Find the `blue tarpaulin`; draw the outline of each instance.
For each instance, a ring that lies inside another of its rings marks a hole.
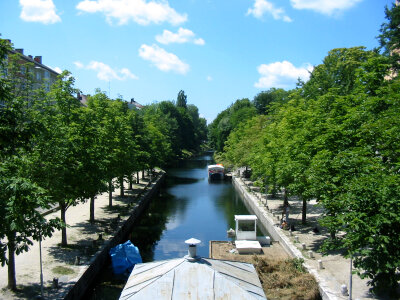
[[[110,250],[109,253],[111,257],[113,270],[114,274],[122,274],[127,271],[130,273],[136,263],[142,263],[142,259],[138,248],[135,246],[129,240],[123,244],[120,244]]]

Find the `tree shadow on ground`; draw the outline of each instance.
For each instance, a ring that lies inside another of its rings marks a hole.
[[[74,265],[76,261],[76,257],[79,256],[80,258],[80,265],[88,263],[94,254],[103,246],[104,240],[100,242],[100,241],[89,238],[80,240],[70,244],[62,248],[60,245],[49,247],[48,254],[54,258],[58,262],[62,264],[70,265]]]
[[[16,291],[12,291],[4,289],[3,290],[6,296],[9,296],[9,298],[16,299],[54,299],[54,293],[58,291],[54,288],[51,287],[51,282],[45,282],[43,288],[43,298],[41,298],[41,287],[40,283],[31,283],[28,285],[17,285],[17,289]],[[40,280],[38,275],[38,281]]]
[[[90,259],[102,246],[105,242],[104,239],[106,239],[109,234],[111,237],[121,224],[122,221],[117,217],[112,218],[108,217],[104,218],[98,219],[91,223],[87,221],[76,223],[73,227],[77,228],[81,235],[79,240],[71,242],[66,246],[62,248],[60,244],[49,248],[48,253],[61,263],[74,264],[76,255],[82,258]],[[101,239],[99,238],[101,233]]]

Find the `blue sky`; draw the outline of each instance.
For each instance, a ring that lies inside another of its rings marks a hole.
[[[0,0],[0,32],[3,38],[11,39],[15,48],[23,48],[25,55],[42,55],[44,64],[58,70],[70,70],[76,79],[76,87],[86,94],[93,94],[97,87],[114,98],[120,95],[127,100],[133,98],[141,104],[149,104],[155,101],[174,100],[181,89],[188,95],[188,103],[198,106],[201,115],[210,121],[237,99],[246,98],[252,99],[260,92],[272,87],[293,88],[299,76],[306,81],[311,67],[320,64],[330,49],[343,47],[364,46],[369,49],[379,46],[376,37],[383,22],[385,5],[391,6],[392,0],[188,0],[182,1],[146,0]]]

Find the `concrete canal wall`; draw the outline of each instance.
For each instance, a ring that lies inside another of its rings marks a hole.
[[[296,248],[290,244],[290,242],[284,234],[280,232],[281,230],[276,225],[280,222],[274,221],[273,216],[266,212],[265,208],[263,206],[257,198],[247,190],[247,186],[243,183],[241,179],[237,177],[232,177],[232,183],[236,190],[241,196],[245,203],[255,215],[269,233],[272,240],[280,242],[283,247],[288,254],[293,257],[302,257],[301,252]]]
[[[272,213],[268,212],[264,205],[249,189],[240,178],[233,176],[232,179],[232,183],[237,192],[240,194],[246,206],[256,215],[258,219],[270,234],[272,240],[278,241],[287,253],[294,258],[299,258],[307,260],[302,253],[289,239],[283,232],[283,231],[279,226],[279,220],[272,215]],[[319,275],[315,268],[306,263],[304,265],[309,272],[315,277],[319,285],[319,289],[322,299],[324,300],[343,299],[336,296],[338,294],[333,292],[331,287],[327,285],[327,280]]]
[[[118,229],[113,238],[107,242],[103,248],[94,256],[90,264],[80,277],[79,279],[74,279],[76,282],[63,299],[82,299],[87,290],[93,283],[99,273],[103,268],[108,259],[110,249],[115,246],[126,241],[126,238],[132,230],[134,223],[148,205],[153,197],[159,190],[165,179],[165,172],[161,172],[157,179],[148,184],[147,189],[139,197],[141,198],[138,203],[122,226]]]

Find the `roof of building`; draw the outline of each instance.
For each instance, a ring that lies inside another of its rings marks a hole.
[[[131,98],[130,102],[128,102],[128,106],[130,109],[135,108],[139,109],[143,108],[143,105],[142,105],[134,100],[134,98]]]
[[[235,220],[257,220],[257,216],[255,215],[235,215]]]
[[[147,299],[170,299],[174,300],[181,299],[213,299],[256,299],[258,300],[266,298],[257,274],[253,265],[247,263],[201,258],[193,261],[185,258],[174,259],[141,264],[137,264],[133,270],[120,296],[120,300]]]
[[[12,53],[16,54],[18,53],[23,60],[24,58],[24,60],[34,64],[34,65],[39,67],[49,72],[54,76],[60,75],[59,74],[59,73],[51,68],[47,66],[42,63],[42,56],[36,56],[34,57],[30,55],[26,56],[23,52],[23,49],[14,49],[16,50],[11,50]]]

